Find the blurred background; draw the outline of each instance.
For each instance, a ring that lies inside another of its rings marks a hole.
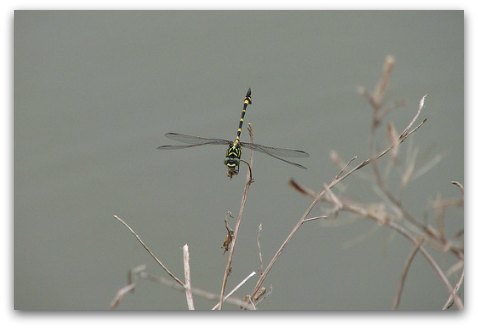
[[[223,220],[227,211],[238,214],[246,170],[243,164],[240,175],[230,180],[223,163],[226,147],[212,146],[173,151],[158,151],[156,146],[173,143],[163,135],[171,131],[214,138],[234,139],[246,90],[251,86],[253,102],[246,115],[245,122],[254,124],[255,142],[271,146],[304,149],[311,157],[298,161],[309,169],[304,171],[259,153],[254,156],[254,177],[238,240],[229,284],[230,288],[260,266],[256,238],[260,223],[262,256],[267,263],[309,204],[309,200],[288,186],[290,177],[316,191],[335,176],[339,168],[330,161],[329,152],[335,149],[345,161],[357,155],[359,161],[368,158],[372,111],[365,98],[357,94],[357,87],[374,88],[387,55],[393,55],[396,61],[385,102],[401,101],[404,105],[389,114],[398,131],[404,128],[415,113],[421,96],[428,94],[423,115],[429,120],[402,148],[404,153],[417,146],[417,166],[425,165],[438,155],[443,159],[401,193],[404,206],[418,218],[427,217],[432,199],[460,197],[458,189],[449,182],[464,180],[464,11],[15,11],[14,26],[14,307],[21,310],[107,310],[117,290],[126,284],[128,270],[145,263],[150,273],[165,275],[135,239],[112,215],[125,219],[173,272],[183,277],[182,245],[189,244],[193,286],[219,294],[227,257],[220,248],[226,233]],[[310,222],[299,230],[274,267],[264,286],[273,289],[258,307],[262,310],[387,310],[391,306],[406,259],[413,248],[402,236],[361,218],[341,214],[334,220]],[[404,310],[438,310],[444,305],[449,293],[421,254],[416,256],[407,278],[400,306]],[[186,310],[185,294],[162,285],[141,280],[134,294],[126,296],[118,310]],[[366,180],[352,175],[343,191],[350,199],[380,203],[381,199]],[[464,227],[463,209],[447,211],[446,230],[450,236]],[[456,259],[430,248],[439,265],[446,271]],[[215,303],[195,297],[196,309],[210,309]],[[239,298],[250,292],[256,282],[254,277],[236,294]],[[385,131],[379,131],[379,146],[389,143]],[[458,277],[459,271],[449,277],[453,283]]]

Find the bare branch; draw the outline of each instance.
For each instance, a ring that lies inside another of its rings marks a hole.
[[[424,241],[424,239],[420,239],[410,254],[406,262],[400,278],[400,283],[397,290],[392,306],[391,310],[396,310],[398,307],[400,303],[401,296],[406,278],[407,276],[412,262],[419,250]]]
[[[373,102],[376,107],[380,107],[383,99],[384,94],[389,84],[390,79],[391,75],[395,62],[394,57],[389,55],[386,58],[383,68],[382,76],[376,86],[372,96]]]
[[[325,192],[323,191],[318,194],[314,200],[309,206],[303,215],[294,226],[284,241],[274,255],[264,270],[264,271],[257,281],[252,293],[251,294],[252,299],[258,299],[258,294],[260,291],[265,279],[280,255],[281,255],[284,249],[300,227],[311,211],[319,201]]]
[[[194,310],[194,303],[191,288],[190,268],[189,261],[189,251],[188,246],[186,243],[183,247],[183,256],[184,268],[185,282],[184,286],[186,297],[188,308],[190,310]]]
[[[110,305],[111,309],[115,309],[121,303],[125,296],[129,293],[133,293],[135,289],[136,285],[135,281],[140,274],[146,270],[146,265],[140,265],[128,271],[128,284],[120,289],[118,291],[111,303]]]
[[[135,283],[131,283],[133,284],[129,284],[123,287],[119,290],[118,291],[116,295],[112,301],[110,305],[110,308],[113,309],[117,308],[117,307],[122,301],[127,294],[133,291],[136,285]]]
[[[184,291],[184,287],[176,282],[166,278],[160,276],[156,276],[151,274],[147,272],[141,272],[141,279],[147,279],[154,282],[161,283],[161,284],[182,292]],[[201,297],[205,299],[213,301],[217,301],[220,299],[220,295],[215,294],[201,289],[192,287],[191,290],[194,295]],[[244,301],[233,297],[223,298],[223,302],[251,310],[255,309],[251,305]]]
[[[263,269],[263,263],[261,247],[260,240],[260,234],[262,230],[262,224],[263,223],[259,224],[257,234],[257,240],[258,252],[260,264],[260,272],[262,275]]]
[[[113,215],[114,219],[115,218],[130,230],[130,231],[140,243],[143,247],[163,269],[166,273],[178,283],[183,286],[184,286],[184,282],[183,282],[168,269],[162,262],[153,252],[141,239],[137,233],[122,219],[118,216],[117,215]]]
[[[463,303],[461,299],[457,294],[453,287],[451,285],[446,276],[441,269],[432,256],[422,247],[420,247],[422,253],[435,271],[436,271],[438,275],[446,286],[448,290],[452,296],[457,307],[461,310],[464,308]]]
[[[314,217],[308,218],[303,221],[304,223],[307,222],[313,221],[321,219],[325,219],[329,217],[327,216],[318,216]]]
[[[225,296],[224,295],[224,300],[226,300],[231,296],[243,285],[252,277],[257,273],[253,271],[235,287]],[[221,303],[217,303],[212,309],[212,310],[216,310],[219,308],[220,304]],[[252,305],[254,310],[255,310],[255,307],[256,306]]]
[[[230,243],[230,247],[228,259],[225,270],[222,283],[220,294],[219,310],[221,310],[226,286],[229,275],[232,269],[232,261],[234,253],[235,247],[235,243],[237,239],[242,218],[250,187],[253,181],[252,177],[253,151],[251,150],[249,165],[249,170],[245,182],[239,212],[237,216],[236,223],[234,230],[234,234],[231,242]],[[253,142],[253,132],[252,125],[248,123],[248,130],[251,142]]]
[[[352,157],[349,161],[340,171],[335,177],[335,179],[338,179],[345,171],[350,165],[350,164],[359,157],[355,156],[353,157]]]
[[[444,310],[448,309],[453,305],[454,295],[455,294],[457,293],[461,286],[464,280],[464,274],[465,272],[463,268],[460,278],[453,289],[454,293],[451,293],[447,301],[443,307],[442,310]]]
[[[333,212],[338,212],[343,206],[342,202],[338,199],[338,198],[330,189],[327,184],[323,184],[325,185],[323,187],[328,198],[334,206]]]
[[[410,121],[409,125],[405,128],[400,136],[400,139],[404,137],[408,133],[412,126],[415,122],[419,116],[424,106],[425,98],[426,100],[427,95],[424,95],[421,99],[419,103],[419,107],[417,112],[413,119]]]
[[[361,216],[369,218],[375,220],[381,224],[383,224],[394,230],[411,241],[412,242],[417,245],[419,242],[408,230],[394,222],[390,220],[385,220],[380,216],[376,217],[374,212],[368,211],[367,210],[355,205],[344,203],[344,209],[361,215]],[[442,281],[450,293],[452,293],[458,308],[461,309],[463,308],[463,304],[461,300],[457,294],[453,292],[453,288],[448,280],[446,276],[440,267],[433,258],[421,244],[419,248],[420,253],[421,252]]]

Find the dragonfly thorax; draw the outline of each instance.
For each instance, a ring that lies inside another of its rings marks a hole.
[[[226,152],[226,156],[224,162],[228,169],[228,176],[231,177],[238,174],[239,172],[239,167],[241,155],[241,148],[240,143],[236,142],[229,144],[229,147]]]

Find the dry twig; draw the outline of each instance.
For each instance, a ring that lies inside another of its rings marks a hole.
[[[257,237],[256,237],[258,249],[258,253],[260,264],[260,274],[262,274],[263,270],[263,264],[262,253],[260,239],[260,234],[262,230],[262,224],[263,223],[259,224],[257,233]]]
[[[400,303],[401,296],[407,275],[412,262],[424,241],[424,239],[420,239],[413,249],[408,258],[405,264],[404,268],[402,272],[399,286],[398,286],[396,294],[391,308],[392,310],[396,310],[398,307]]]
[[[442,310],[445,310],[450,308],[454,303],[454,295],[457,293],[461,286],[464,280],[464,274],[465,272],[463,268],[460,278],[456,284],[453,290],[453,293],[451,293],[447,301],[443,307]]]
[[[218,309],[221,310],[227,281],[232,269],[232,261],[234,253],[235,247],[235,243],[237,239],[242,218],[250,187],[253,181],[252,176],[253,151],[251,151],[248,174],[247,174],[244,186],[239,212],[237,216],[236,223],[232,240],[229,247],[229,254],[223,278],[220,294],[220,298],[219,305]],[[248,130],[251,142],[253,142],[253,132],[252,125],[248,123]]]
[[[189,262],[189,249],[187,244],[186,243],[183,247],[183,255],[184,269],[185,281],[184,286],[186,297],[188,308],[190,310],[194,310],[194,304],[191,287],[190,267]]]
[[[253,271],[235,287],[225,296],[224,295],[224,300],[226,300],[232,295],[243,285],[252,277],[257,273]],[[212,310],[216,310],[219,308],[220,304],[220,302],[219,301],[212,309]],[[251,305],[254,311],[255,309],[255,308],[253,304]],[[252,308],[247,308],[250,309]]]
[[[137,233],[122,219],[118,216],[117,215],[113,215],[114,219],[115,218],[130,230],[130,231],[145,249],[153,258],[163,269],[166,273],[178,283],[183,286],[184,286],[184,282],[183,282],[168,269],[162,262],[153,252],[141,239]]]

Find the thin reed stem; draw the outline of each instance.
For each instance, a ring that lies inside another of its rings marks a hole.
[[[142,240],[136,232],[122,219],[118,216],[117,215],[113,215],[113,217],[123,224],[123,225],[127,227],[128,229],[135,237],[143,247],[151,256],[162,268],[166,273],[178,283],[182,286],[184,286],[184,282],[171,272],[163,263],[154,253]]]
[[[239,212],[237,216],[234,232],[229,248],[229,254],[228,259],[224,273],[223,279],[220,292],[220,299],[219,303],[218,310],[222,310],[222,306],[224,297],[225,289],[227,284],[228,278],[232,270],[232,262],[237,238],[244,211],[245,205],[247,201],[248,193],[251,185],[253,181],[252,174],[253,155],[253,151],[251,150],[248,173],[246,176]],[[252,125],[249,123],[248,128],[251,144],[253,141],[253,132]]]

